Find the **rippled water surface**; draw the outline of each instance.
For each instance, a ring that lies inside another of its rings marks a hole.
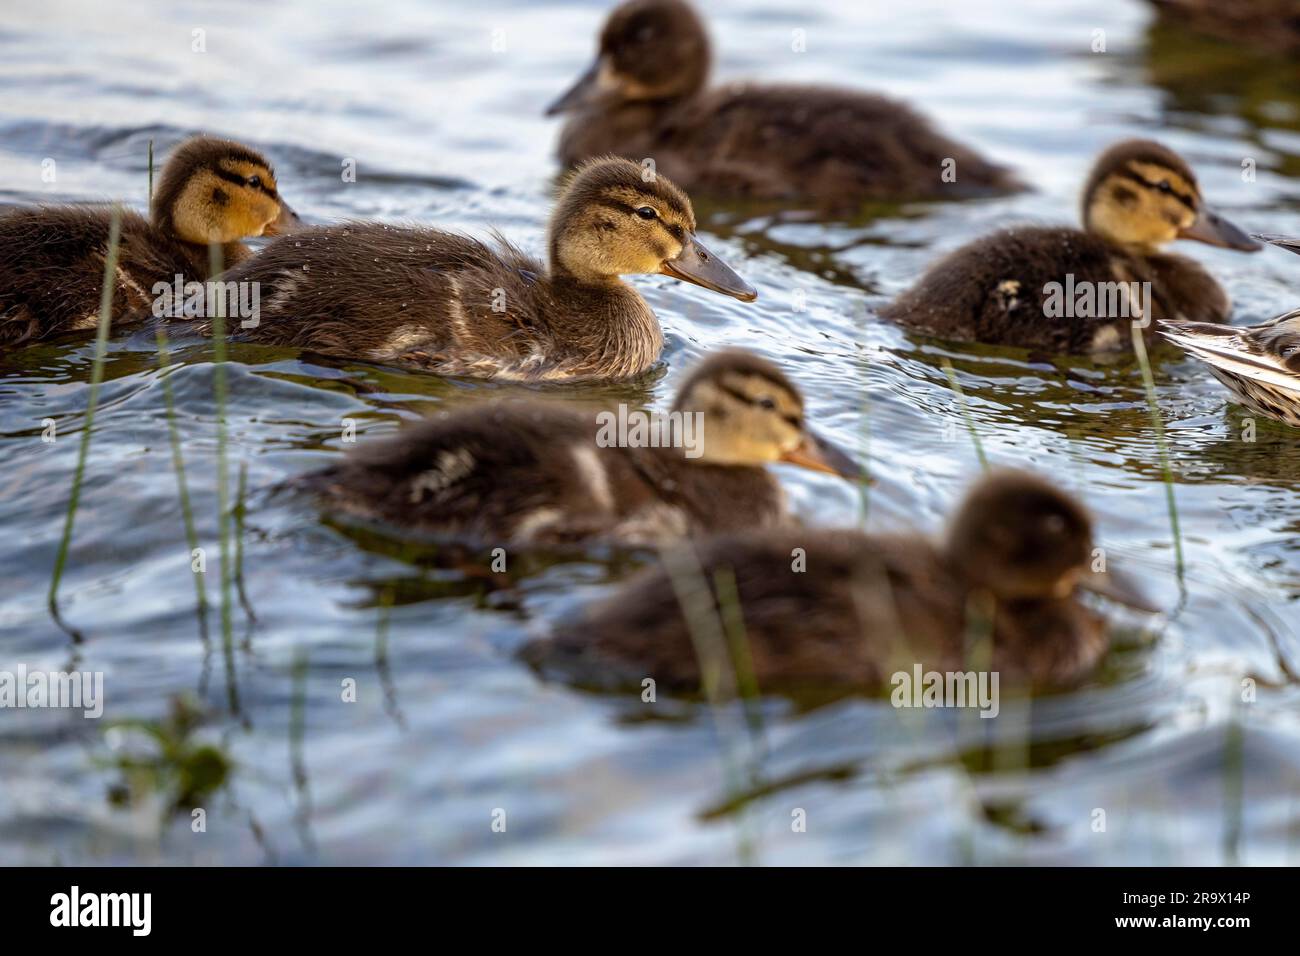
[[[885,90],[910,99],[963,139],[1019,168],[1035,192],[998,201],[884,209],[853,224],[699,206],[705,239],[761,290],[753,307],[658,278],[634,279],[663,321],[668,343],[661,369],[637,384],[566,391],[564,397],[663,405],[688,363],[711,347],[741,343],[782,363],[806,388],[811,414],[841,445],[858,449],[879,481],[864,499],[836,479],[782,472],[796,510],[810,523],[935,530],[980,464],[942,361],[951,360],[982,448],[995,463],[1031,466],[1077,492],[1095,512],[1110,559],[1137,573],[1166,612],[1164,621],[1122,620],[1120,645],[1097,680],[1076,693],[1005,704],[993,728],[860,698],[802,711],[780,698],[764,701],[761,745],[734,712],[661,699],[655,706],[544,683],[512,656],[526,638],[631,572],[635,561],[533,562],[505,584],[411,560],[390,542],[338,529],[269,488],[341,454],[341,420],[353,418],[363,441],[433,408],[498,396],[504,389],[363,366],[323,367],[287,351],[232,345],[227,419],[231,486],[247,485],[239,517],[241,585],[226,643],[217,610],[202,631],[168,435],[164,383],[171,387],[198,534],[216,564],[218,476],[213,351],[206,340],[178,340],[165,373],[149,333],[112,340],[61,600],[62,629],[45,605],[86,414],[92,343],[41,344],[0,360],[0,666],[104,671],[108,710],[99,722],[61,711],[0,712],[0,862],[1125,863],[1295,863],[1300,855],[1300,432],[1262,424],[1254,442],[1242,441],[1242,410],[1194,363],[1160,354],[1154,370],[1170,448],[1185,570],[1181,575],[1141,373],[1131,360],[1104,365],[911,338],[873,315],[937,254],[1003,222],[1075,222],[1078,187],[1095,152],[1120,136],[1157,135],[1192,161],[1212,202],[1253,231],[1300,233],[1300,88],[1295,64],[1189,35],[1133,0],[816,3],[708,3],[721,75],[824,81]],[[148,141],[160,152],[197,129],[249,140],[275,160],[283,194],[311,221],[348,216],[427,222],[484,235],[493,226],[540,253],[553,182],[556,124],[540,114],[588,61],[605,4],[338,2],[112,4],[57,1],[6,5],[0,25],[0,202],[126,199],[144,208]],[[1200,246],[1188,251],[1216,273],[1235,299],[1238,322],[1260,321],[1298,303],[1300,262],[1275,249],[1250,257]],[[170,805],[190,786],[207,813],[206,834]],[[807,30],[807,53],[791,52],[791,30]],[[344,159],[356,160],[357,182],[340,182]],[[340,702],[345,679],[356,680],[357,702]],[[806,811],[807,832],[792,832],[794,810]]]

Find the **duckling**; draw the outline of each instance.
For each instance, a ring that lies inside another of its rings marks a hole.
[[[693,556],[665,552],[664,564],[646,571],[571,623],[523,647],[522,657],[543,672],[610,689],[636,685],[649,676],[661,687],[684,692],[699,690],[701,673],[693,640],[704,640],[732,615],[738,617],[754,677],[763,691],[829,690],[872,691],[885,687],[898,670],[966,671],[974,667],[965,647],[969,636],[992,625],[991,667],[1003,682],[1062,688],[1083,681],[1105,655],[1110,643],[1103,617],[1077,600],[1080,586],[1095,589],[1141,608],[1147,603],[1130,584],[1113,572],[1092,574],[1092,522],[1082,505],[1041,478],[1023,472],[992,472],[971,488],[941,543],[906,535],[869,535],[857,531],[780,529],[718,536],[702,542]],[[729,574],[735,585],[718,590]],[[678,596],[692,611],[688,620]]]
[[[706,90],[711,55],[708,32],[692,7],[682,0],[629,0],[612,10],[600,35],[596,61],[570,90],[549,107],[547,114],[573,113],[562,131],[558,150],[561,161],[570,166],[589,156],[612,153],[640,162],[647,159],[693,194],[811,204],[827,212],[850,214],[868,200],[950,199],[1013,192],[1023,188],[1007,170],[937,132],[930,122],[900,102],[856,90],[806,86],[774,86],[734,83]]]
[[[1262,324],[1241,328],[1191,323],[1161,326],[1160,332],[1165,338],[1207,364],[1210,370],[1230,391],[1241,404],[1260,415],[1300,428],[1300,310],[1293,310]],[[1257,236],[1264,240],[1300,255],[1300,239],[1276,236]]]
[[[309,349],[322,354],[419,368],[441,374],[514,380],[565,380],[633,377],[647,370],[657,359],[664,343],[658,320],[642,297],[619,276],[661,273],[748,302],[758,293],[695,237],[696,221],[689,197],[663,176],[643,178],[641,168],[624,159],[606,158],[587,163],[571,177],[552,214],[549,233],[549,269],[500,238],[497,250],[474,239],[432,229],[356,223],[310,229],[273,244],[227,278],[258,282],[271,293],[245,337],[251,341]]]
[[[649,430],[639,443],[631,420],[624,416],[626,441],[620,444],[615,412],[587,413],[551,403],[502,402],[442,414],[355,453],[337,466],[307,476],[296,483],[336,513],[424,534],[498,544],[556,545],[597,539],[633,547],[710,531],[772,526],[786,520],[781,485],[762,465],[782,461],[855,479],[862,473],[848,456],[808,429],[800,391],[775,365],[748,352],[730,349],[708,357],[683,381],[666,422],[678,421],[677,445],[656,444]]]
[[[1205,269],[1191,259],[1163,253],[1160,248],[1176,239],[1190,239],[1244,251],[1255,251],[1262,247],[1234,225],[1205,207],[1194,173],[1181,158],[1158,142],[1131,139],[1111,146],[1096,161],[1083,193],[1083,230],[1064,227],[1018,227],[996,232],[961,247],[932,265],[917,283],[882,310],[882,316],[943,338],[1081,354],[1122,350],[1129,341],[1129,323],[1145,320],[1148,339],[1155,334],[1154,320],[1224,322],[1231,311],[1228,296]],[[1149,299],[1149,316],[1143,312],[1143,301]]]
[[[115,323],[145,316],[155,300],[154,284],[172,285],[179,274],[184,281],[209,279],[211,264],[209,243],[220,243],[224,265],[236,263],[250,255],[241,239],[283,232],[297,224],[297,216],[279,195],[273,167],[258,151],[232,141],[197,135],[178,146],[165,163],[148,219],[126,209],[121,213],[119,246],[112,307]],[[77,205],[17,209],[0,214],[0,351],[66,331],[95,329],[98,321],[111,217],[110,209]]]

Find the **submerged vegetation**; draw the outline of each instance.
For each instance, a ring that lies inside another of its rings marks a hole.
[[[195,739],[206,718],[197,705],[187,697],[172,698],[167,717],[154,721],[126,720],[112,722],[104,732],[112,741],[112,755],[102,761],[118,773],[107,796],[112,804],[122,806],[157,805],[165,816],[205,807],[216,793],[227,786],[234,768],[233,761],[220,746]]]

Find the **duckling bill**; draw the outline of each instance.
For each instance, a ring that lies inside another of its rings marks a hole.
[[[721,636],[724,607],[730,620],[739,620],[749,667],[761,691],[878,691],[887,687],[893,674],[915,668],[953,673],[972,669],[967,643],[973,628],[992,628],[990,669],[1000,674],[1001,683],[1060,689],[1086,680],[1106,654],[1110,642],[1104,617],[1078,600],[1080,588],[1098,590],[1122,602],[1150,609],[1138,591],[1113,572],[1091,573],[1093,531],[1090,517],[1078,502],[1040,478],[1020,472],[996,472],[972,487],[941,542],[905,535],[880,536],[845,530],[778,529],[721,535],[704,541],[692,553],[666,552],[663,565],[647,571],[549,637],[526,645],[522,657],[541,670],[585,685],[609,688],[638,687],[646,677],[675,692],[698,692],[702,675],[696,645],[711,633]],[[717,581],[735,582],[724,600]]]
[[[211,276],[210,244],[219,244],[223,265],[239,263],[250,255],[243,238],[284,233],[297,226],[298,217],[280,196],[274,170],[262,154],[237,142],[201,136],[189,139],[175,149],[164,165],[148,219],[125,209],[121,214],[118,256],[111,311],[115,325],[149,313],[156,283],[171,286],[178,274],[186,281],[204,281]],[[89,206],[57,206],[13,210],[0,215],[0,351],[68,331],[97,328],[112,210]]]
[[[727,351],[711,355],[688,376],[678,391],[672,412],[699,416],[700,438],[692,447],[612,443],[608,417],[549,403],[502,402],[443,414],[359,450],[337,466],[299,480],[300,487],[315,494],[323,508],[338,515],[381,523],[406,532],[464,541],[547,546],[597,540],[632,546],[662,543],[705,532],[778,525],[788,520],[781,485],[763,466],[782,461],[856,480],[863,473],[851,458],[807,426],[800,391],[775,365],[744,351]]]
[[[1300,310],[1294,310],[1262,324],[1244,328],[1236,328],[1198,323],[1165,324],[1160,330],[1164,337],[1203,362],[1243,406],[1258,414],[1294,427],[1300,427]],[[1256,236],[1263,240],[1300,255],[1300,239],[1281,236]]]
[[[586,164],[572,176],[551,215],[548,264],[534,261],[504,240],[495,249],[477,240],[433,229],[358,223],[313,228],[269,245],[260,255],[232,271],[227,279],[260,283],[262,303],[258,323],[244,334],[250,341],[308,349],[328,355],[417,368],[441,374],[520,380],[569,380],[631,377],[643,373],[658,359],[664,341],[658,320],[642,297],[619,277],[636,274],[663,274],[749,303],[757,291],[700,242],[690,198],[664,176],[645,178],[639,165],[608,157]]]
[[[647,157],[688,191],[723,198],[743,198],[803,203],[835,213],[851,214],[867,200],[953,199],[1010,192],[1023,188],[1008,171],[936,131],[929,121],[898,101],[848,89],[734,83],[706,90],[711,57],[708,33],[694,9],[682,0],[629,0],[612,10],[601,32],[596,62],[548,110],[548,115],[570,114],[559,141],[560,160],[569,166],[609,152],[639,162]]]
[[[1153,141],[1133,140],[1113,145],[1098,158],[1083,192],[1083,230],[1059,227],[1017,227],[997,232],[961,247],[933,264],[916,284],[882,310],[882,316],[937,337],[1078,354],[1118,351],[1129,347],[1131,322],[1145,320],[1145,335],[1154,337],[1158,322],[1224,322],[1232,309],[1227,294],[1201,265],[1191,259],[1163,252],[1164,246],[1180,238],[1248,252],[1263,248],[1243,231],[1205,205],[1193,171],[1176,153]],[[1094,291],[1093,306],[1059,309],[1059,291],[1065,287]]]

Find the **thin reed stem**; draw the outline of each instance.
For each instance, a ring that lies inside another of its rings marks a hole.
[[[165,326],[160,323],[156,335],[159,358],[160,377],[167,420],[173,467],[177,478],[179,502],[181,506],[186,538],[192,561],[200,547],[187,482],[179,432],[176,420],[174,399],[168,373],[170,362]],[[206,624],[207,604],[205,580],[202,572],[193,572],[196,594],[204,641],[207,641]]]
[[[1223,805],[1223,861],[1225,865],[1241,865],[1241,843],[1243,828],[1245,753],[1244,707],[1238,696],[1234,701],[1225,734],[1223,766],[1224,794]]]
[[[244,520],[246,513],[247,481],[247,464],[241,460],[238,480],[236,502],[233,510],[234,524],[234,580],[237,593],[241,606],[250,622],[256,622],[257,618],[246,592],[243,562],[244,554]]]
[[[958,397],[959,407],[967,428],[969,432],[979,461],[983,470],[988,471],[989,463],[982,445],[974,420],[969,411],[966,397],[961,387],[955,371],[949,360],[945,359],[941,364],[952,388]]]
[[[308,654],[300,647],[295,651],[292,667],[292,687],[289,735],[290,763],[294,787],[298,795],[298,804],[295,814],[296,825],[304,848],[308,853],[314,853],[315,845],[311,830],[312,800],[305,758],[306,710],[306,686],[308,670]]]
[[[764,725],[760,699],[760,694],[733,569],[720,567],[714,573],[714,583],[721,621],[751,737],[760,754],[765,751]],[[757,776],[751,764],[751,777]]]
[[[80,643],[83,638],[81,632],[65,624],[58,608],[58,590],[67,561],[91,440],[99,390],[102,382],[108,335],[111,321],[120,240],[122,209],[115,205],[111,214],[108,239],[104,260],[104,269],[99,314],[85,420],[78,453],[64,526],[47,597],[48,608],[56,624],[70,635],[74,643]]]
[[[1155,383],[1146,347],[1143,330],[1137,323],[1132,323],[1131,328],[1134,352],[1140,365],[1153,429],[1159,452],[1176,562],[1176,571],[1180,586],[1184,588],[1185,561],[1175,494],[1173,468],[1162,417],[1159,409]]]
[[[661,560],[681,609],[701,673],[701,684],[718,733],[724,774],[729,794],[739,798],[752,788],[755,775],[752,763],[742,772],[733,741],[730,723],[726,718],[726,691],[734,691],[740,679],[734,664],[726,666],[730,658],[722,621],[702,568],[694,553],[688,545],[662,551]],[[737,800],[740,807],[736,828],[738,857],[742,865],[750,866],[758,864],[757,848],[750,832],[750,818],[747,801]]]
[[[214,401],[216,412],[218,537],[220,554],[220,614],[223,652],[227,676],[228,699],[232,712],[238,710],[238,699],[234,672],[232,591],[233,565],[231,550],[231,522],[230,493],[228,478],[226,409],[228,389],[226,360],[227,352],[224,298],[217,296],[215,302],[208,302],[214,353]],[[210,244],[210,275],[214,277],[220,274],[224,266],[221,245]]]

